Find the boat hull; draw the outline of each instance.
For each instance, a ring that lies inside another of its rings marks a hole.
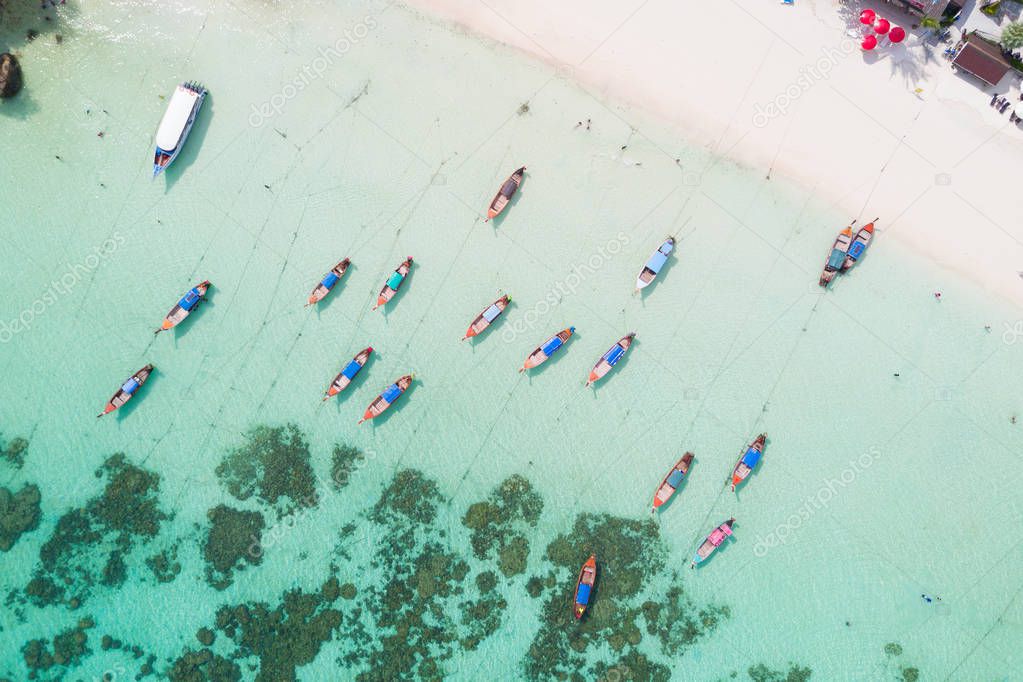
[[[348,387],[365,365],[373,351],[373,347],[367,347],[358,353],[333,380],[325,393],[323,400],[326,400],[338,394]]]
[[[636,290],[638,291],[645,288],[651,284],[660,272],[674,248],[676,242],[673,237],[668,237],[656,251],[650,257],[637,278],[636,285]]]
[[[838,236],[828,257],[823,271],[818,283],[822,287],[827,287],[842,268],[852,240],[852,232],[851,227],[847,227]]]
[[[507,206],[518,189],[522,181],[526,167],[524,166],[515,171],[509,177],[498,191],[488,207],[486,222],[498,216]]]
[[[157,132],[157,143],[155,148],[153,174],[154,178],[167,169],[178,156],[188,137],[207,94],[207,89],[198,83],[188,82],[178,86],[174,94]],[[166,136],[165,125],[179,125],[167,118],[171,116],[175,97],[179,97],[179,90],[194,95],[191,109],[177,137],[173,148],[168,149],[161,146],[162,137]]]
[[[750,475],[760,460],[766,443],[767,434],[765,433],[758,436],[747,448],[740,458],[733,470],[731,488],[734,492],[737,486]]]
[[[853,267],[866,252],[872,240],[874,231],[874,221],[859,230],[850,246],[847,254],[845,257],[841,270],[846,271]]]
[[[334,267],[312,291],[308,299],[307,305],[313,305],[323,300],[338,283],[347,270],[350,264],[350,259],[346,258]]]
[[[177,304],[171,308],[161,325],[161,328],[156,330],[155,333],[159,333],[173,328],[185,320],[190,314],[196,310],[204,299],[206,293],[211,285],[210,281],[205,281],[188,291]]]
[[[393,298],[407,278],[410,271],[413,259],[410,255],[392,274],[379,293],[377,301],[372,310],[374,310],[384,305]]]
[[[359,420],[359,424],[377,417],[384,413],[389,407],[393,405],[397,398],[404,394],[411,384],[415,376],[411,374],[402,377],[390,386],[369,405],[364,413],[363,418]]]
[[[595,584],[597,569],[595,555],[591,555],[583,565],[578,578],[575,593],[573,600],[573,615],[578,620],[582,618],[590,604],[592,599],[592,589]]]
[[[732,527],[735,520],[732,518],[722,524],[710,533],[698,549],[694,557],[691,568],[707,560],[715,551],[719,547],[732,535]]]
[[[469,326],[462,340],[474,337],[478,335],[490,327],[504,311],[511,301],[511,297],[506,295],[495,301],[478,315]]]
[[[655,511],[669,501],[674,495],[682,484],[691,466],[694,454],[688,451],[673,467],[664,478],[661,484],[655,492],[652,503],[652,511]]]
[[[623,337],[603,355],[590,372],[586,385],[589,386],[600,379],[607,375],[620,360],[624,357],[625,353],[630,347],[635,336],[634,332]]]
[[[131,400],[145,383],[151,374],[154,368],[153,364],[148,364],[131,376],[113,396],[108,402],[103,411],[96,417],[101,417],[118,409]]]
[[[574,327],[570,327],[549,338],[544,344],[537,348],[528,356],[519,372],[534,368],[546,362],[554,353],[563,348],[565,344],[574,332]]]

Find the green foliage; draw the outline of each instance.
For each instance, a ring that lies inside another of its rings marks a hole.
[[[1002,31],[1000,39],[1001,44],[1005,49],[1014,50],[1023,47],[1023,22],[1014,22],[1007,25]]]

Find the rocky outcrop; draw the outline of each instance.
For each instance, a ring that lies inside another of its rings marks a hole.
[[[16,58],[11,53],[2,53],[0,56],[0,98],[9,98],[15,96],[20,90],[23,84],[21,68]]]

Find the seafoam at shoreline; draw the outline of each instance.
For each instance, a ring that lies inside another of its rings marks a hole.
[[[1023,132],[987,106],[992,91],[969,77],[952,72],[940,54],[943,44],[927,42],[926,31],[911,30],[911,17],[898,15],[888,4],[876,3],[876,10],[911,31],[906,42],[865,53],[859,48],[858,8],[828,0],[787,7],[768,2],[754,7],[732,2],[682,6],[637,2],[606,8],[571,0],[554,8],[540,2],[459,3],[452,0],[411,0],[410,5],[475,33],[522,50],[552,65],[556,77],[575,79],[603,107],[641,132],[644,113],[666,122],[677,135],[772,177],[786,176],[862,222],[880,215],[878,235],[882,240],[893,237],[947,271],[963,275],[1018,308],[1023,308],[1023,233],[1015,217],[1023,213],[1023,197],[1015,189],[1014,168],[1023,167]],[[820,226],[823,251],[840,226]],[[1018,92],[1017,78],[1007,77],[998,91]]]

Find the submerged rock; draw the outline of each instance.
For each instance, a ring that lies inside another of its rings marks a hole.
[[[40,514],[40,495],[38,487],[28,483],[22,489],[15,493],[6,488],[0,487],[0,550],[5,552],[11,549],[18,540],[22,534],[32,531],[38,526]]]
[[[254,511],[240,511],[221,504],[207,512],[210,525],[203,551],[206,564],[206,578],[208,583],[216,589],[223,590],[233,583],[233,571],[243,569],[247,565],[257,565],[261,562],[263,551],[260,543],[265,522],[261,513]]]
[[[318,504],[314,474],[311,466],[308,446],[296,425],[290,424],[284,427],[257,426],[246,433],[246,442],[228,454],[216,469],[216,473],[230,494],[239,500],[246,500],[255,495],[266,504],[276,509],[279,517],[293,512],[299,506],[311,508]]]
[[[52,652],[46,639],[36,639],[26,642],[22,647],[23,661],[30,671],[29,678],[37,678],[40,671],[47,671],[55,667],[67,669],[76,667],[93,652],[88,646],[88,636],[86,631],[94,626],[93,620],[88,617],[80,619],[76,627],[63,630],[52,638]],[[57,677],[64,678],[63,674]]]
[[[811,669],[794,664],[790,664],[788,671],[782,670],[773,670],[762,664],[758,664],[750,667],[747,671],[748,675],[753,682],[805,682],[811,679],[812,673]]]
[[[15,56],[9,53],[2,53],[0,56],[0,98],[7,98],[14,97],[21,89],[23,85],[23,80],[21,68]]]
[[[187,649],[174,661],[172,666],[166,673],[166,678],[172,682],[236,682],[242,679],[241,670],[237,664],[213,653],[208,649],[197,650]]]
[[[297,589],[283,593],[281,603],[273,608],[262,602],[222,607],[217,613],[217,628],[230,638],[236,648],[230,658],[255,657],[259,658],[259,669],[255,677],[256,682],[276,682],[296,679],[296,669],[309,663],[317,656],[322,645],[332,639],[342,622],[342,612],[330,607],[334,600],[324,597],[324,590],[308,593]]]
[[[128,569],[127,560],[131,555],[136,542],[146,543],[158,534],[163,521],[169,517],[159,506],[159,475],[129,463],[123,454],[116,454],[107,459],[95,474],[108,480],[102,494],[89,500],[83,507],[71,509],[61,516],[50,536],[39,550],[39,563],[25,591],[26,597],[38,607],[66,600],[69,607],[77,608],[87,599],[93,586],[98,583],[116,587],[124,582]]]
[[[640,521],[596,514],[580,514],[570,532],[557,536],[547,547],[546,556],[554,569],[545,581],[534,575],[527,583],[529,593],[538,597],[546,594],[540,627],[521,665],[526,680],[546,680],[556,678],[599,679],[610,670],[627,670],[632,679],[667,680],[672,676],[668,663],[684,654],[698,639],[709,635],[729,612],[725,607],[710,606],[698,607],[684,594],[679,577],[664,570],[665,547],[661,541],[657,524],[650,520]],[[589,609],[581,621],[575,620],[570,604],[580,566],[591,553],[598,557],[598,578]],[[650,652],[657,647],[662,657],[650,658]]]
[[[336,444],[332,454],[331,480],[335,490],[340,490],[347,486],[354,470],[362,465],[366,458],[364,454],[358,448],[348,445]]]
[[[9,442],[0,452],[0,456],[16,468],[20,469],[24,463],[27,449],[29,444],[25,438],[16,437]]]

